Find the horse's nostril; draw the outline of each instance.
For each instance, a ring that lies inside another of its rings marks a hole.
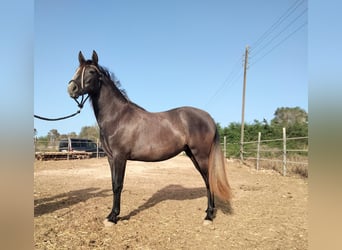
[[[78,90],[78,88],[76,84],[72,82],[71,82],[68,87],[68,90],[69,94],[72,94],[77,92]]]

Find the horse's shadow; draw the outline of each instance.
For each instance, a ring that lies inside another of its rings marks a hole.
[[[186,188],[180,185],[169,185],[159,190],[155,193],[144,203],[137,208],[132,211],[127,215],[120,217],[121,220],[129,220],[130,218],[135,216],[141,212],[150,208],[164,201],[171,200],[175,200],[179,201],[190,200],[205,197],[207,193],[206,188]],[[223,203],[216,199],[216,208],[220,209],[222,212],[232,214],[232,206],[228,203]]]
[[[69,207],[78,203],[83,202],[95,197],[100,197],[104,198],[112,195],[112,189],[88,188],[62,193],[51,197],[36,199],[34,201],[34,217],[37,217],[46,214],[54,212],[54,211]],[[198,199],[196,198],[206,197],[206,188],[186,188],[180,185],[168,185],[155,193],[144,203],[137,208],[133,210],[127,215],[119,218],[123,220],[128,220],[141,212],[150,208],[164,201],[171,200],[176,200],[180,201]],[[218,200],[216,200],[216,207],[221,210],[225,213],[232,213],[232,210],[230,204],[222,203]]]
[[[78,203],[83,202],[95,197],[103,197],[112,196],[112,193],[110,189],[105,189],[105,190],[98,188],[88,188],[82,189],[59,194],[51,197],[43,198],[34,200],[34,218],[48,213],[51,213],[57,210],[69,207]]]

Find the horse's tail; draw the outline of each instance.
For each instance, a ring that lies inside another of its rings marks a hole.
[[[220,144],[218,131],[216,129],[215,137],[211,149],[209,160],[209,184],[211,193],[217,197],[224,202],[228,202],[232,199],[232,194],[230,186],[228,180],[226,171],[227,169],[227,162],[222,152]]]

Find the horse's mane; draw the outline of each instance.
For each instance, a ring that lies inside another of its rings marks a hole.
[[[113,72],[110,71],[105,67],[98,65],[97,65],[102,74],[109,80],[109,85],[113,87],[113,89],[118,90],[121,94],[122,96],[125,100],[126,101],[141,109],[146,110],[134,103],[130,100],[125,89],[123,88],[122,87],[121,83],[118,79]],[[87,63],[91,63],[90,59]]]
[[[126,91],[122,86],[120,82],[113,72],[111,72],[106,68],[102,66],[98,65],[98,67],[102,74],[111,81],[113,87],[114,87],[119,90],[119,91],[128,102],[129,100],[129,98]]]

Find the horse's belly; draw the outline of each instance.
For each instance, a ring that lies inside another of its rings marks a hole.
[[[181,143],[176,143],[172,142],[168,143],[151,143],[147,142],[139,145],[135,145],[134,150],[132,150],[130,156],[130,160],[145,161],[162,161],[170,158],[178,154],[184,150],[185,145]]]

